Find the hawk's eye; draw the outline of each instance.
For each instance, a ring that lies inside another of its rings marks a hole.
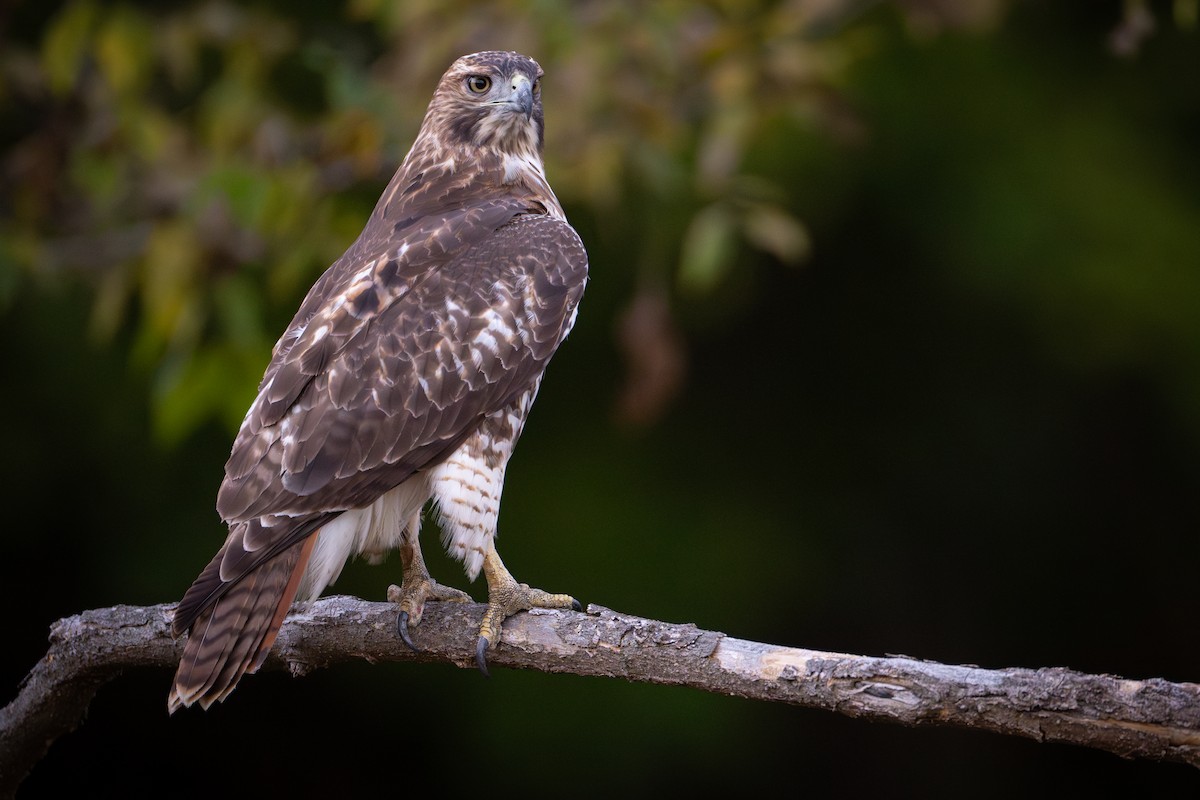
[[[486,76],[478,75],[471,75],[466,80],[466,85],[471,92],[477,94],[482,94],[488,91],[491,86],[491,79]]]
[[[536,95],[540,93],[540,77],[534,81],[532,88],[533,93]]]

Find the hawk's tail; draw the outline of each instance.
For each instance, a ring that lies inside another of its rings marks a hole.
[[[220,573],[229,542],[218,553],[189,589],[176,612],[176,636],[186,627],[189,634],[168,700],[169,713],[197,702],[205,708],[227,696],[246,672],[256,672],[266,657],[295,596],[317,537],[308,534],[230,581],[222,580]]]

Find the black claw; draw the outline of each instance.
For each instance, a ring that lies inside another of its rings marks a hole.
[[[572,599],[572,606],[573,610],[578,612],[583,610],[580,602],[576,599]]]
[[[488,641],[485,637],[480,636],[477,642],[476,653],[476,660],[478,667],[485,677],[491,677],[487,666],[486,653],[488,646]]]
[[[415,652],[420,652],[420,649],[415,645],[410,636],[408,626],[409,614],[405,611],[400,611],[398,616],[397,627],[397,631],[399,636],[406,645]]]

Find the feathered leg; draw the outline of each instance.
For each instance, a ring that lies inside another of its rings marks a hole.
[[[409,634],[409,627],[418,625],[422,617],[425,604],[428,600],[468,603],[473,601],[469,595],[459,590],[439,584],[432,579],[425,564],[419,543],[420,515],[419,511],[413,517],[405,529],[399,547],[403,573],[401,586],[391,585],[386,592],[388,600],[400,606],[397,623],[398,634],[407,646],[415,652],[420,652]]]

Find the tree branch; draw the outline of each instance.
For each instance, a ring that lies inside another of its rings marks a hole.
[[[1060,668],[994,670],[894,657],[878,658],[760,644],[683,624],[671,624],[620,614],[593,604],[585,613],[540,610],[518,615],[505,622],[502,645],[488,655],[493,665],[687,686],[716,693],[821,708],[852,716],[915,725],[949,725],[1087,746],[1129,758],[1138,757],[1200,765],[1200,685],[1083,674]],[[175,667],[183,646],[169,635],[171,605],[102,608],[58,621],[51,627],[51,649],[26,678],[17,697],[0,712],[0,794],[10,795],[55,739],[78,726],[98,688],[130,667]],[[396,606],[337,595],[295,609],[283,625],[267,666],[290,668],[294,675],[343,661],[441,661],[473,669],[474,639],[485,607],[478,604],[431,604],[413,635],[422,652],[412,653],[395,635]]]

